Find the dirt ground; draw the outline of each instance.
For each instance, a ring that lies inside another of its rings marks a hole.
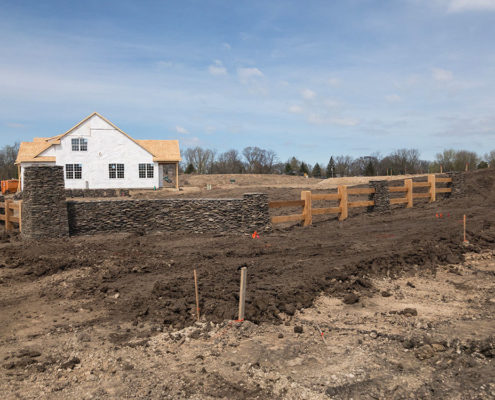
[[[489,170],[466,174],[468,197],[419,204],[412,209],[397,209],[386,215],[360,213],[341,223],[334,218],[318,219],[311,227],[283,226],[255,240],[248,235],[138,234],[107,235],[25,243],[14,236],[0,239],[0,391],[5,399],[118,399],[125,398],[148,399],[410,399],[495,399],[495,254],[495,172]],[[236,323],[239,279],[238,266],[248,265],[246,321]],[[198,271],[201,322],[195,322],[193,268]],[[299,195],[300,189],[272,188],[271,200]],[[462,215],[467,214],[469,244],[462,243]]]

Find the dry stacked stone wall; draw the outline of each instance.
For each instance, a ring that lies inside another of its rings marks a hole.
[[[65,237],[69,235],[69,229],[67,207],[65,194],[63,166],[33,166],[25,168],[24,177],[23,197],[22,210],[22,236],[31,239],[39,239],[48,238]]]
[[[451,187],[452,191],[450,197],[461,197],[465,195],[465,174],[461,172],[450,172],[446,174],[451,178],[452,178],[452,182],[447,185],[447,187]]]
[[[246,194],[243,199],[169,199],[147,200],[104,200],[88,202],[76,201],[68,201],[69,229],[71,235],[90,234],[116,232],[137,232],[144,233],[160,231],[188,231],[196,233],[218,233],[247,232],[252,230],[267,231],[271,228],[268,210],[268,197],[264,194]]]

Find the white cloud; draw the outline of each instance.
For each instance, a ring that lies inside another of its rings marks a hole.
[[[348,118],[328,118],[319,114],[315,113],[311,113],[308,117],[308,122],[315,125],[330,124],[342,126],[355,126],[359,124],[359,120]]]
[[[302,107],[298,105],[293,105],[289,107],[289,112],[293,113],[298,114],[302,113],[303,111]]]
[[[231,45],[229,43],[225,42],[222,44],[222,47],[226,50],[231,50]]]
[[[448,12],[457,13],[455,12],[474,11],[495,11],[495,0],[449,0],[447,4],[447,8]]]
[[[227,69],[225,68],[220,60],[215,60],[213,65],[210,65],[208,68],[210,74],[213,75],[219,76],[220,75],[226,75],[227,73]]]
[[[6,124],[8,126],[6,127],[13,128],[23,128],[27,126],[21,123],[11,122]]]
[[[399,102],[402,100],[400,96],[396,94],[391,94],[386,96],[385,97],[386,101],[390,103],[394,103]]]
[[[309,89],[305,89],[301,91],[301,96],[305,99],[309,100],[315,98],[316,94],[315,92]]]
[[[432,75],[435,80],[440,81],[451,81],[453,78],[453,74],[451,71],[439,68],[433,68],[432,71]]]
[[[340,102],[331,99],[327,99],[323,102],[326,107],[330,108],[334,108],[340,106]]]
[[[240,82],[245,84],[257,78],[261,78],[265,75],[257,68],[253,67],[248,67],[246,68],[238,68],[237,72]]]
[[[176,132],[180,134],[189,134],[189,131],[185,128],[181,126],[178,126],[177,124],[176,128]]]
[[[340,84],[340,80],[337,78],[331,78],[328,80],[328,84],[331,86],[338,86]]]

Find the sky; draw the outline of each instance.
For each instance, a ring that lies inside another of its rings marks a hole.
[[[495,0],[380,0],[232,1],[188,0],[174,1],[120,0],[50,1],[0,0],[0,146],[63,133],[92,112],[97,111],[136,139],[179,139],[181,149],[197,145],[222,152],[234,148],[240,150],[247,146],[257,146],[275,151],[282,162],[293,155],[308,162],[328,162],[330,155],[346,154],[355,157],[378,152],[385,155],[399,148],[417,148],[425,160],[446,148],[465,149],[483,154],[495,148]]]

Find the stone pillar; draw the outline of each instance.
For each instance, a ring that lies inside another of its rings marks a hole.
[[[465,193],[465,173],[461,172],[448,172],[446,175],[452,179],[452,182],[447,184],[447,187],[450,187],[452,190],[450,197],[460,197],[464,195]]]
[[[267,232],[272,230],[268,204],[268,195],[263,193],[249,193],[243,195],[243,203],[242,207],[243,221],[243,228],[245,232]]]
[[[32,166],[25,169],[23,185],[22,222],[22,237],[30,239],[36,239],[66,237],[69,235],[68,215],[67,209],[63,166]]]
[[[369,195],[369,200],[374,200],[374,206],[368,206],[368,212],[377,212],[382,213],[391,211],[390,202],[390,195],[387,181],[381,180],[383,181],[369,181],[369,187],[375,189],[375,193]]]

